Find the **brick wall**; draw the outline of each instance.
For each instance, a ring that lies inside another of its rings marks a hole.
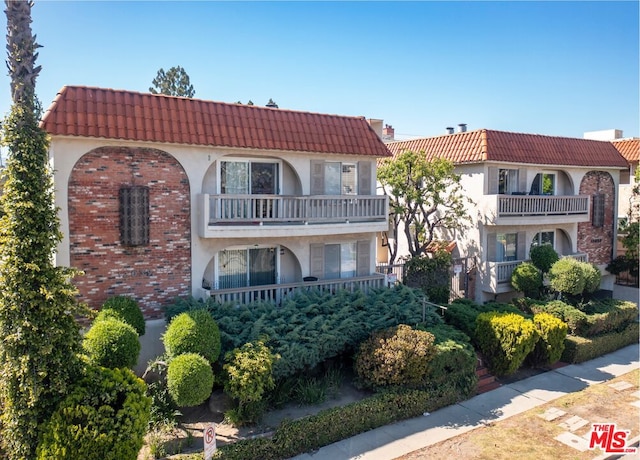
[[[139,301],[146,318],[162,317],[162,307],[179,295],[189,295],[191,287],[190,232],[190,191],[187,175],[179,163],[170,155],[162,151],[148,148],[102,147],[87,153],[75,165],[70,176],[68,194],[70,257],[71,266],[83,270],[86,274],[73,279],[80,292],[81,300],[98,309],[107,298],[116,295],[129,295]],[[120,244],[119,197],[120,186],[149,186],[149,245],[129,247]]]
[[[578,237],[577,246],[578,252],[583,252],[588,254],[589,262],[597,264],[606,264],[611,261],[613,248],[613,230],[616,223],[616,217],[617,211],[614,207],[615,195],[615,188],[613,178],[609,173],[601,171],[590,171],[581,181],[579,194],[584,195],[588,195],[592,197],[598,192],[605,195],[604,213],[604,225],[601,227],[594,227],[591,222],[583,222],[578,224]]]

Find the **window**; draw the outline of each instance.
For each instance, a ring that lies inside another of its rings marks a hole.
[[[517,243],[518,237],[517,233],[498,233],[496,236],[496,261],[498,262],[513,261],[517,260],[517,249],[518,245]]]
[[[355,195],[357,191],[357,169],[356,164],[349,163],[329,162],[325,162],[324,179],[324,193],[328,195]]]
[[[276,248],[272,247],[265,248],[237,249],[227,249],[218,253],[218,288],[222,289],[276,284]]]
[[[555,195],[555,174],[549,173],[538,173],[534,179],[530,191],[530,195]]]
[[[554,248],[554,239],[555,235],[554,231],[550,231],[546,232],[541,232],[536,234],[532,242],[531,247],[540,246],[546,244],[550,245]]]
[[[604,227],[604,215],[605,195],[599,193],[593,196],[592,224],[595,227]]]
[[[499,169],[498,174],[498,194],[511,194],[518,191],[518,169]]]
[[[252,160],[250,161],[222,161],[220,165],[220,193],[225,194],[277,194],[279,189],[279,163],[263,161]]]
[[[120,230],[121,244],[129,246],[140,246],[149,244],[149,188],[145,186],[133,186],[129,187],[122,187],[119,192]]]
[[[366,240],[361,241],[329,244],[310,244],[310,275],[319,279],[330,279],[347,278],[359,276],[366,276],[370,274],[370,241]]]

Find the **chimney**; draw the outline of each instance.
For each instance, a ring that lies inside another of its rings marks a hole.
[[[385,125],[382,131],[382,139],[385,140],[394,140],[394,129],[391,125],[385,124]]]
[[[446,127],[447,133],[448,134],[453,134],[454,132],[454,128],[452,127]]]
[[[467,125],[463,123],[459,124],[458,125],[458,132],[462,133],[467,131]]]

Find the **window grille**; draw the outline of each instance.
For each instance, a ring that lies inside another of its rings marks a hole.
[[[592,224],[595,227],[603,227],[604,223],[604,214],[605,194],[597,194],[593,196]]]
[[[120,222],[121,244],[129,246],[139,246],[149,244],[149,188],[144,186],[132,186],[130,187],[122,187],[119,194],[120,202]]]

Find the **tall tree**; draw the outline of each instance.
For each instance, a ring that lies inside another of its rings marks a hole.
[[[453,162],[438,157],[428,161],[423,153],[406,151],[393,158],[384,159],[378,170],[377,178],[385,194],[389,196],[390,210],[390,223],[396,235],[389,247],[391,264],[395,261],[398,251],[399,227],[402,222],[409,251],[412,257],[424,254],[430,243],[442,232],[465,229],[470,218],[466,210],[466,204],[473,202],[464,195],[460,182],[461,176],[455,173]]]
[[[6,0],[8,66],[13,102],[11,111],[3,123],[3,141],[9,151],[5,175],[4,193],[0,199],[3,214],[0,221],[0,337],[0,437],[5,457],[12,459],[29,459],[35,456],[39,424],[47,420],[61,398],[66,395],[81,369],[78,353],[81,345],[81,337],[75,316],[83,311],[75,299],[75,290],[68,280],[74,274],[68,269],[53,266],[53,256],[56,246],[61,240],[58,217],[53,198],[52,173],[48,166],[48,145],[46,133],[39,127],[40,107],[35,96],[35,82],[41,67],[35,66],[37,43],[30,26],[32,1]]]
[[[153,86],[149,88],[149,91],[154,94],[161,94],[191,98],[196,94],[193,86],[190,82],[190,79],[184,68],[178,66],[176,67],[172,67],[166,72],[161,68],[158,70],[156,78],[153,79],[152,84]]]

